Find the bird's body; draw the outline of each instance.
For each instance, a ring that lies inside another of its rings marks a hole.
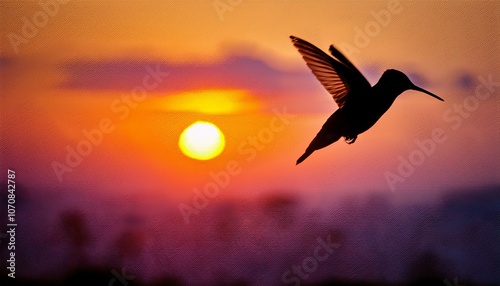
[[[439,97],[413,84],[404,73],[396,70],[387,70],[373,87],[369,83],[350,61],[331,45],[330,52],[335,58],[329,56],[313,45],[301,39],[291,36],[292,42],[302,55],[307,64],[322,84],[332,95],[339,108],[327,120],[307,148],[304,154],[297,161],[298,165],[316,150],[323,148],[344,137],[348,144],[354,143],[358,135],[371,128],[391,106],[396,98],[403,92],[409,89],[417,90],[428,94],[441,100]]]

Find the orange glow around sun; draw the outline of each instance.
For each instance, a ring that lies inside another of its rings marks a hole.
[[[210,90],[202,90],[188,91],[170,95],[166,97],[155,100],[152,104],[157,108],[164,110],[182,112],[196,112],[208,114],[231,114],[256,111],[260,108],[260,104],[248,92],[241,90],[232,90],[212,89]]]

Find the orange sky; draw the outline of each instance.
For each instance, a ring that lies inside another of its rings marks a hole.
[[[201,188],[212,179],[209,172],[219,172],[234,160],[241,168],[241,173],[233,177],[225,195],[252,196],[271,189],[311,194],[323,194],[333,189],[339,192],[388,189],[384,171],[396,172],[400,156],[407,156],[416,148],[414,141],[430,138],[433,128],[443,128],[448,137],[398,189],[437,189],[455,186],[499,183],[498,89],[454,130],[451,123],[443,120],[444,114],[472,94],[480,83],[477,77],[499,79],[499,2],[461,2],[401,1],[398,5],[385,1],[244,1],[219,16],[211,1],[72,1],[52,7],[54,12],[30,39],[17,45],[12,44],[13,33],[22,37],[24,19],[31,21],[43,9],[34,2],[0,1],[0,34],[1,166],[19,169],[26,185],[53,188],[92,188],[98,190],[121,191],[150,190],[188,197],[193,187]],[[350,57],[373,84],[386,68],[397,68],[420,80],[425,87],[445,99],[444,104],[416,92],[406,92],[370,131],[361,135],[353,146],[340,142],[314,154],[297,168],[294,163],[326,119],[337,108],[327,93],[310,73],[288,38],[292,34],[310,41],[325,51],[332,42],[338,47],[355,44],[356,26],[362,29],[390,5],[397,5],[399,11],[371,38],[366,46]],[[204,162],[187,158],[178,150],[177,141],[182,130],[199,119],[216,123],[226,136],[226,150],[216,159]],[[81,131],[97,128],[103,119],[109,119],[115,127],[91,153],[59,182],[51,166],[54,161],[63,162],[67,153],[66,146],[77,146],[84,138]],[[158,68],[169,74],[125,115],[112,109],[115,102],[132,91],[152,69]],[[247,142],[271,125],[275,109],[291,113],[289,123],[259,150]],[[249,148],[257,150],[251,160]],[[213,106],[204,102],[217,101]]]

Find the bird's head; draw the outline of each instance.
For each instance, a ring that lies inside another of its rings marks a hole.
[[[413,84],[409,78],[402,72],[394,69],[390,69],[385,71],[379,81],[380,83],[388,88],[398,95],[407,90],[414,90],[422,92],[427,94],[439,100],[444,101],[443,99],[436,95],[424,89]]]

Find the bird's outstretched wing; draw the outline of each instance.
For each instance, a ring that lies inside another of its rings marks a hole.
[[[370,83],[367,80],[362,74],[345,56],[338,50],[332,45],[331,44],[329,50],[333,57],[337,59],[351,69],[357,79],[355,80],[359,81],[359,84],[364,85],[368,87],[371,87]]]
[[[330,46],[330,50],[335,59],[325,53],[315,46],[308,42],[294,36],[290,36],[293,44],[298,50],[309,67],[317,78],[332,96],[337,105],[342,108],[353,94],[367,94],[364,91],[370,90],[371,86],[364,76],[356,68],[348,59],[332,46]],[[354,89],[361,92],[352,92]]]

